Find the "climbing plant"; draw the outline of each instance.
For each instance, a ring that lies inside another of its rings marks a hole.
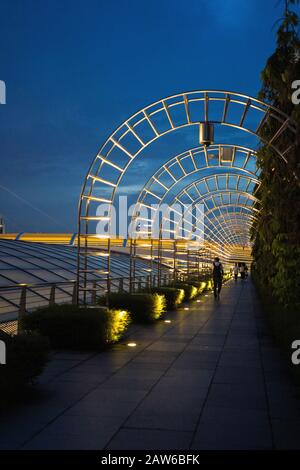
[[[256,194],[260,200],[262,209],[259,218],[252,228],[254,271],[258,282],[282,305],[287,308],[299,306],[300,278],[300,161],[300,105],[293,104],[292,97],[293,91],[292,84],[295,80],[300,80],[300,54],[299,17],[293,9],[299,4],[299,0],[285,0],[285,9],[277,33],[277,39],[276,50],[268,60],[261,74],[262,87],[258,97],[268,102],[286,113],[296,122],[298,129],[295,146],[287,153],[287,163],[282,159],[268,145],[262,145],[258,153],[258,165],[261,170],[261,184]],[[274,123],[267,121],[261,132],[262,136],[266,139],[274,134]],[[292,136],[279,137],[277,144],[292,144],[296,139]],[[288,139],[289,143],[282,140]]]

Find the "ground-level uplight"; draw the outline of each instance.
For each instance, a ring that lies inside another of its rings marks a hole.
[[[198,303],[199,303],[202,301],[200,300],[195,301]]]
[[[171,320],[164,320],[165,323],[171,323]]]
[[[189,307],[184,307],[184,310],[189,310]]]
[[[138,345],[134,342],[130,342],[126,344],[128,345],[126,346],[131,347],[135,347]]]

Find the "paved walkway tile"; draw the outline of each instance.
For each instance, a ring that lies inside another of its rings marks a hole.
[[[237,407],[233,408],[219,407],[215,407],[208,405],[205,408],[192,445],[192,449],[233,449],[237,450],[250,449],[272,449],[272,437],[267,412],[250,409],[245,409],[241,410]]]
[[[151,326],[132,326],[125,340],[104,353],[82,353],[60,352],[52,355],[52,360],[38,381],[34,396],[2,418],[0,426],[0,449],[172,449],[300,449],[300,410],[299,391],[291,383],[282,357],[269,335],[253,285],[249,280],[243,283],[231,281],[224,287],[220,301],[216,302],[210,294],[190,304],[188,310],[182,308],[166,314],[171,323],[159,322]],[[127,346],[128,340],[138,343],[134,349]]]
[[[128,429],[126,428],[121,430],[112,440],[107,447],[107,449],[112,450],[171,450],[169,449],[183,450],[188,449],[192,437],[192,433],[184,432],[169,431],[142,429]]]

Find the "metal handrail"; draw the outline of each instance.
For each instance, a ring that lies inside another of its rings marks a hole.
[[[0,307],[0,324],[12,322],[16,321],[20,315],[27,313],[42,305],[50,305],[56,303],[76,303],[76,294],[77,284],[76,280],[36,283],[35,284],[29,283],[11,284],[0,287],[0,298],[6,305]],[[105,295],[109,291],[135,292],[137,289],[150,287],[149,279],[151,275],[139,275],[133,280],[128,277],[110,277],[108,288],[106,280],[92,279],[87,281],[87,291],[89,295],[89,304],[95,304],[100,296]],[[173,275],[167,273],[164,281],[169,282]],[[72,288],[67,291],[67,287]],[[42,294],[39,290],[43,290]],[[13,296],[9,296],[10,292]],[[47,293],[44,292],[48,289]],[[7,297],[4,293],[8,294]]]

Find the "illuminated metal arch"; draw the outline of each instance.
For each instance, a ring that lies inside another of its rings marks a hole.
[[[218,178],[218,182],[228,176],[220,171],[227,171],[230,182],[236,181],[238,188],[240,180],[250,176],[252,182],[259,185],[258,176],[259,171],[256,166],[256,151],[245,147],[229,144],[216,144],[207,148],[202,146],[190,149],[172,158],[163,164],[164,165],[150,177],[139,194],[131,222],[132,231],[131,234],[134,238],[140,237],[142,231],[147,235],[147,228],[142,226],[149,224],[155,225],[156,218],[169,193],[173,191],[177,184],[182,182],[185,178],[195,177],[209,170],[219,172],[214,175],[206,175],[207,180]],[[159,203],[156,212],[152,210],[151,218],[140,215],[141,209],[148,209],[152,203]],[[225,148],[231,150],[232,158],[228,161],[222,161],[220,157],[225,155],[220,151]],[[245,221],[245,216],[242,224],[250,229],[250,223]],[[197,181],[193,182],[196,183],[204,179],[204,175]],[[255,168],[252,172],[250,168],[254,164]],[[164,177],[165,173],[168,177],[168,183]],[[160,232],[160,239],[164,238],[160,230]],[[135,257],[138,251],[135,248]],[[224,214],[222,216],[224,222]],[[137,233],[137,226],[139,230]]]
[[[211,190],[208,185],[207,181],[213,180],[218,187],[221,178],[224,178],[227,186],[223,189],[228,189],[229,183],[231,183],[234,178],[236,179],[236,184],[234,189],[238,189],[241,180],[248,180],[246,191],[251,183],[255,185],[259,186],[259,180],[253,177],[252,173],[240,175],[236,173],[218,173],[218,174],[206,176],[194,181],[184,188],[182,190],[173,200],[172,202],[182,195],[187,195],[192,201],[192,199],[188,191],[193,188],[201,196],[214,194],[214,190]],[[167,195],[168,191],[166,191],[155,211],[152,209],[154,213],[154,217],[152,219],[143,217],[139,214],[140,208],[139,204],[132,217],[132,227],[134,227],[132,231],[132,236],[134,237],[138,236],[141,232],[141,228],[144,228],[140,224],[144,222],[149,225],[150,222],[154,223],[159,212],[161,206],[164,202],[164,197]],[[207,191],[202,193],[201,192],[197,185],[203,183],[203,181],[207,188]],[[150,206],[141,204],[143,208],[147,209]],[[218,194],[221,190],[221,188],[218,188]],[[139,227],[139,231],[137,231],[137,227]],[[254,201],[257,201],[256,197]]]
[[[178,129],[197,125],[201,122],[211,122],[245,131],[256,136],[271,147],[285,162],[289,152],[294,145],[296,130],[296,125],[287,115],[272,106],[250,96],[229,91],[209,90],[202,90],[177,94],[158,101],[142,109],[121,124],[108,138],[102,146],[91,164],[83,186],[79,202],[78,221],[78,281],[81,273],[86,274],[86,259],[89,249],[88,236],[96,232],[92,225],[102,218],[96,216],[92,206],[104,202],[112,205],[118,187],[123,176],[131,163],[146,147],[159,138]],[[264,126],[271,123],[274,131],[268,140],[264,139],[261,133]],[[110,249],[109,235],[102,237],[102,247],[109,255]],[[78,283],[80,290],[85,290],[87,286]],[[285,142],[292,142],[289,146],[281,142],[282,135]],[[109,213],[106,219],[109,227],[111,223]],[[109,257],[107,273],[109,273]]]
[[[236,195],[239,200],[241,196],[247,198],[247,200],[252,200],[253,202],[257,202],[257,199],[250,194],[244,191],[238,190],[218,190],[208,194],[200,196],[199,198],[194,200],[189,206],[185,205],[186,211],[186,215],[190,215],[191,212],[195,205],[199,203],[203,203],[207,210],[204,216],[208,216],[211,212],[211,209],[217,209],[221,207],[233,206],[240,207],[244,207],[248,209],[254,210],[258,212],[258,210],[246,204],[243,204],[238,201],[232,201],[231,197]],[[210,209],[207,203],[207,200],[211,200],[214,202],[214,196],[223,198],[223,194],[229,196],[231,202],[224,202],[221,204],[216,204]],[[165,223],[165,222],[169,223],[171,220],[165,217],[162,220],[161,224]],[[182,221],[187,223],[189,225],[194,225],[184,218],[183,216]],[[165,230],[163,226],[161,226],[161,231],[164,232]],[[197,217],[195,215],[191,214],[192,219]],[[177,199],[178,198],[174,198],[174,204]],[[184,207],[184,203],[183,205],[180,201],[179,203]],[[172,207],[172,202],[170,206]]]
[[[240,175],[235,173],[228,176],[228,173],[219,173],[212,175],[207,175],[196,180],[190,183],[185,187],[176,195],[172,199],[169,204],[171,206],[176,202],[180,203],[183,206],[193,206],[195,200],[190,192],[192,188],[199,197],[198,201],[202,198],[212,198],[221,193],[225,194],[230,193],[240,194],[244,193],[248,199],[258,204],[260,204],[256,197],[253,196],[251,192],[247,192],[251,183],[258,186],[260,181],[251,174],[245,175],[247,174]],[[238,188],[242,177],[246,182],[246,188]],[[215,189],[210,189],[209,186],[210,181],[213,181],[215,185]],[[181,196],[187,196],[190,201],[186,202],[181,200]],[[207,191],[203,192],[199,186],[200,184],[204,185]],[[220,183],[222,179],[224,179],[225,187],[220,187]],[[157,213],[159,212],[160,206],[158,206]],[[138,222],[142,218],[137,218]],[[148,221],[152,219],[145,219]],[[234,178],[236,181],[234,184]]]
[[[227,208],[232,207],[236,209],[243,209],[242,213],[238,212],[242,215],[249,212],[248,219],[255,220],[255,216],[253,212],[259,213],[259,210],[253,207],[248,205],[230,201],[230,202],[219,205],[215,205],[210,209],[207,203],[207,200],[212,199],[216,196],[227,194],[231,198],[232,195],[237,195],[239,199],[242,196],[247,198],[247,200],[252,200],[255,204],[260,202],[251,194],[245,191],[237,190],[224,190],[220,189],[220,190],[200,196],[198,199],[194,199],[192,203],[187,208],[187,214],[185,215],[191,214],[191,218],[195,218],[195,215],[192,215],[191,212],[194,206],[199,202],[203,203],[207,210],[205,213],[206,217],[222,208]],[[179,238],[178,233],[180,227],[179,223],[183,222],[191,227],[186,238],[189,239],[191,235],[192,228],[194,224],[189,221],[185,216],[181,221],[177,221],[174,225],[175,225],[176,229],[172,230],[176,238]],[[169,230],[162,225],[165,223],[169,223],[170,219],[164,217],[161,222],[161,234]],[[217,234],[217,235],[221,232],[215,226],[216,232],[214,232],[207,226],[209,233]],[[176,197],[174,198],[174,202],[177,201],[183,205],[183,203]],[[214,227],[214,222],[211,220],[209,220],[210,224]],[[230,213],[226,214],[234,216],[234,213]],[[224,242],[226,243],[226,238],[224,238]],[[170,205],[172,207],[173,200]],[[222,217],[222,214],[219,215]]]
[[[186,178],[208,170],[223,170],[227,169],[229,176],[234,176],[239,172],[241,176],[250,175],[257,177],[259,172],[258,168],[253,172],[246,168],[251,158],[256,159],[256,151],[242,146],[227,144],[215,144],[208,148],[204,146],[193,148],[173,157],[162,165],[162,167],[153,174],[148,180],[140,192],[132,216],[132,226],[134,219],[137,224],[140,220],[139,213],[144,208],[149,208],[152,203],[157,203],[162,204],[170,192],[180,183]],[[232,157],[231,161],[222,161],[221,157],[223,149],[228,149],[232,152]],[[244,159],[241,166],[237,165],[236,158],[237,155]],[[198,166],[205,158],[205,165]]]
[[[243,249],[247,245],[248,237],[247,229],[251,228],[254,217],[252,207],[243,205],[231,204],[219,206],[210,209],[208,215],[213,213],[219,211],[219,215],[214,215],[214,221],[221,218],[220,227],[213,222],[212,223],[215,227],[213,239],[203,244],[196,242],[196,250],[203,249],[208,257],[219,256],[226,262],[230,262],[231,259],[237,259],[232,255],[236,254],[238,246]],[[165,255],[163,246],[161,247],[159,255],[160,264],[159,266],[161,270],[164,265],[168,265],[168,259],[172,259],[170,269],[173,265],[174,276],[178,272],[185,272],[185,265],[183,260],[173,255],[169,258],[169,251],[175,252],[178,239],[175,236],[173,250],[167,249],[167,255]],[[195,247],[194,243],[187,242],[184,249],[188,252]],[[239,222],[235,222],[237,217],[243,223],[242,227],[243,237],[236,233],[237,229],[241,231],[241,226]],[[224,215],[222,211],[225,207],[227,210],[230,206],[236,212],[228,212]],[[230,217],[230,221],[226,221],[226,216]],[[224,230],[224,221],[226,225],[226,230]],[[235,230],[231,230],[231,224]],[[249,256],[245,258],[249,262]],[[237,258],[244,258],[239,255]],[[209,198],[209,193],[205,198]],[[177,267],[181,262],[181,267]],[[209,232],[213,231],[209,228]],[[189,239],[189,235],[185,238]],[[161,277],[159,270],[159,277]]]
[[[176,202],[177,202],[191,211],[194,206],[199,201],[203,202],[207,210],[206,214],[208,215],[212,212],[209,207],[206,201],[209,200],[213,200],[213,205],[215,210],[220,210],[220,205],[215,203],[215,196],[230,194],[230,200],[231,204],[227,203],[222,206],[227,207],[231,205],[236,208],[238,207],[245,208],[245,210],[250,212],[251,216],[246,217],[252,221],[255,219],[255,215],[251,215],[254,213],[258,213],[259,209],[252,207],[255,205],[259,206],[259,202],[256,197],[246,191],[238,188],[238,186],[231,188],[231,183],[234,182],[226,178],[226,187],[222,188],[218,187],[219,180],[228,175],[224,174],[219,174],[217,175],[209,175],[191,183],[186,187],[182,189],[180,193],[174,197],[170,204],[171,207]],[[210,192],[207,183],[207,192],[201,193],[198,188],[197,193],[197,198],[192,197],[188,190],[191,188],[196,188],[199,183],[209,180],[216,180],[216,190]],[[168,224],[171,220],[164,217],[161,222],[160,227],[160,238],[165,230],[163,225],[166,221]],[[250,176],[243,176],[244,179],[248,180],[247,188],[250,182],[257,184],[260,182],[255,178]],[[181,200],[181,196],[188,194],[191,202],[188,204],[184,201]],[[184,220],[191,228],[190,233],[188,233],[187,238],[189,238],[193,225],[190,220]],[[241,205],[236,203],[238,203],[241,196],[246,197],[245,203]],[[176,229],[173,236],[178,237],[178,231],[179,221],[176,225]],[[237,200],[232,203],[231,198],[233,194],[238,196]],[[251,199],[254,204],[250,206],[247,204]],[[214,221],[209,221],[212,226],[214,226]],[[239,176],[235,174],[235,176],[238,181]],[[234,213],[230,213],[231,217],[233,217]],[[223,213],[221,216],[224,222],[224,219]],[[217,234],[221,231],[216,229]],[[208,227],[209,232],[213,231]],[[228,234],[225,238],[228,239]]]
[[[218,217],[222,219],[222,223],[231,228],[232,224],[237,224],[237,217],[242,221],[244,227],[250,228],[255,218],[253,214],[253,207],[246,204],[237,204],[235,200],[234,204],[225,204],[222,206],[219,205],[211,209],[208,208],[207,214],[209,215],[215,211],[219,211],[220,215],[213,218],[217,221]],[[243,239],[235,237],[235,235],[231,230],[224,235],[222,232],[222,226],[219,228],[215,226],[215,232],[209,227],[209,232],[213,233],[214,241],[221,249],[214,249],[210,254],[222,256],[227,253],[226,259],[230,259],[233,251],[237,248],[234,243],[240,242],[243,247],[247,244],[248,235],[245,233]],[[202,194],[199,198],[205,201],[222,193],[228,194],[229,193],[238,195],[238,197],[243,196],[259,205],[258,199],[249,192],[238,189],[225,189],[219,188],[215,191],[207,192]],[[168,259],[173,259],[173,254],[170,258],[170,252],[174,251],[168,243],[166,248],[160,247],[156,258],[160,261],[160,267],[168,265]],[[171,207],[177,198],[184,207],[185,203],[180,200],[180,195],[184,193],[189,188],[206,179],[207,180],[215,178],[215,175],[207,175],[207,176],[191,183],[181,190],[179,194],[174,197],[170,204]],[[242,176],[255,184],[259,182],[254,176]],[[226,214],[221,212],[224,206],[227,210],[227,216],[232,218],[230,224],[226,219]],[[225,176],[226,174],[219,173],[217,181]],[[235,208],[235,213],[228,212],[229,207]],[[230,188],[231,180],[227,180],[227,188]],[[190,205],[191,206],[199,201],[195,198]],[[160,230],[160,239],[167,240],[162,238],[162,233]],[[134,265],[135,261],[133,260],[133,274],[135,270]],[[161,226],[166,219],[165,217],[161,222]],[[186,249],[188,250],[189,245],[187,242]],[[237,179],[240,175],[234,174]],[[175,265],[181,260],[176,260]],[[212,220],[210,224],[215,225]],[[258,208],[254,210],[258,213]],[[135,260],[137,254],[135,250]],[[189,233],[186,238],[189,239]],[[174,240],[178,240],[176,236]],[[166,250],[167,254],[163,254]],[[177,270],[182,272],[182,269]]]
[[[244,208],[246,210],[238,210],[234,212],[233,211],[224,213],[223,212],[219,215],[214,215],[213,222],[208,220],[207,226],[212,225],[217,228],[217,224],[225,224],[227,227],[231,225],[240,231],[244,231],[245,228],[249,230],[252,226],[252,224],[258,217],[252,212],[251,208],[243,205],[233,206],[240,209]],[[224,204],[226,205],[219,206],[211,210],[210,214],[212,214],[219,209],[224,209],[230,207],[234,207],[229,204]],[[246,240],[248,244],[248,233]]]
[[[159,279],[162,279],[160,274],[166,265],[174,272],[175,278],[178,272],[184,273],[186,271],[184,262],[181,258],[182,252],[179,251],[179,256],[177,256],[177,243],[187,253],[196,253],[199,262],[203,261],[207,262],[217,255],[222,259],[222,261],[228,264],[234,260],[243,260],[248,262],[252,259],[249,252],[246,256],[244,252],[239,255],[247,246],[248,235],[246,230],[252,226],[251,222],[254,218],[251,213],[251,209],[244,206],[239,207],[249,213],[243,213],[241,218],[241,213],[235,213],[230,222],[226,222],[226,237],[221,233],[224,226],[224,216],[221,217],[220,230],[216,224],[216,232],[219,232],[215,239],[208,242],[198,243],[187,241],[183,246],[181,239],[174,239],[173,247],[169,244],[165,249],[163,244],[159,252]],[[242,236],[238,231],[242,229],[240,225],[234,221],[238,216],[243,222]],[[221,209],[222,210],[223,206],[217,208],[211,209],[211,212]],[[218,217],[218,215],[214,217],[215,222]],[[237,207],[233,206],[236,212]],[[170,252],[172,252],[172,256],[170,258]],[[179,267],[180,262],[183,266]]]

